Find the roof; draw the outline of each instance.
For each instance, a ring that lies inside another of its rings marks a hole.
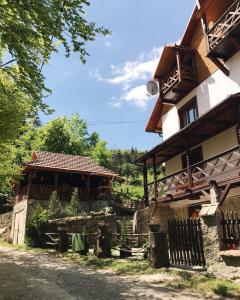
[[[57,171],[77,173],[83,173],[93,175],[113,177],[118,177],[118,175],[104,167],[98,165],[93,159],[89,157],[70,155],[63,154],[43,151],[34,151],[32,155],[32,160],[24,165],[28,169],[39,169],[53,171]]]
[[[160,100],[160,98],[158,98],[151,115],[149,120],[145,129],[146,132],[161,133],[162,133],[162,115],[166,112],[172,107],[168,105],[164,105]]]
[[[187,126],[182,129],[167,139],[162,143],[158,145],[148,152],[139,158],[136,162],[141,163],[147,160],[147,164],[152,164],[152,157],[156,155],[157,163],[159,164],[168,160],[175,156],[180,154],[186,151],[186,142],[188,143],[188,147],[192,148],[198,145],[204,141],[229,128],[237,124],[238,122],[236,111],[236,104],[240,103],[240,92],[229,96],[224,100],[213,107],[207,112]]]
[[[167,44],[169,45],[165,45],[165,46],[160,57],[160,58],[154,77],[156,79],[164,79],[168,74],[173,67],[176,59],[176,45],[172,44]]]

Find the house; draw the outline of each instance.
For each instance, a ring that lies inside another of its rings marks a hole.
[[[227,220],[221,220],[222,229],[221,250],[233,249],[239,247],[240,236],[235,231],[239,230],[239,220],[235,211],[240,211],[240,71],[240,0],[198,0],[179,45],[166,45],[163,50],[153,78],[159,85],[159,96],[145,130],[162,136],[162,142],[142,156],[137,163],[143,166],[144,180],[144,200],[145,206],[155,207],[150,221],[160,223],[162,227],[170,236],[170,242],[175,243],[172,248],[178,247],[182,248],[178,252],[170,251],[174,255],[185,248],[176,244],[177,237],[189,239],[181,233],[187,225],[177,223],[179,219],[187,222],[191,217],[202,216],[212,216],[219,211],[223,217],[225,212],[232,221],[233,227],[226,229]],[[162,164],[165,168],[165,177],[158,178],[157,167]],[[170,231],[172,218],[176,218],[175,227],[175,242]],[[153,171],[154,177],[154,182],[148,182],[147,171],[150,167]],[[181,263],[175,256],[175,264],[183,264],[184,256]],[[196,242],[202,248],[201,238]]]
[[[92,158],[88,157],[70,155],[41,151],[35,151],[32,155],[32,160],[24,165],[23,168],[21,180],[16,184],[15,191],[14,207],[12,225],[12,233],[13,243],[22,243],[24,240],[25,226],[26,220],[30,206],[40,202],[46,206],[53,191],[57,191],[59,199],[63,204],[69,203],[71,198],[72,193],[77,187],[79,196],[81,209],[87,211],[100,209],[107,206],[112,198],[112,182],[118,175],[111,171],[97,164]]]

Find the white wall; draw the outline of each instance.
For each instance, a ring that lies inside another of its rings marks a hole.
[[[200,145],[202,145],[203,155],[203,159],[205,160],[218,154],[226,151],[238,145],[236,130],[236,129],[235,125],[234,127],[228,129],[207,140]],[[165,162],[166,175],[168,175],[173,174],[182,170],[182,162],[181,157],[182,153]]]
[[[163,140],[165,140],[180,130],[179,118],[177,110],[190,100],[196,95],[197,98],[199,117],[220,102],[224,100],[228,95],[234,94],[240,91],[240,50],[234,56],[227,61],[226,65],[230,71],[230,76],[228,77],[223,74],[220,70],[217,71],[213,74],[196,88],[194,89],[186,96],[175,106],[172,107],[163,117]]]

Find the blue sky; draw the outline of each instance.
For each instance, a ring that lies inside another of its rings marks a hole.
[[[156,97],[150,98],[146,96],[145,83],[151,79],[158,62],[163,44],[179,41],[182,35],[195,4],[195,0],[186,0],[182,1],[176,0],[109,0],[95,1],[91,0],[92,4],[87,10],[87,20],[93,20],[112,31],[112,35],[106,38],[100,36],[94,41],[87,45],[90,55],[85,66],[79,62],[77,55],[73,55],[67,59],[61,51],[52,57],[49,65],[45,66],[44,71],[47,86],[51,88],[53,92],[46,101],[56,111],[53,115],[41,118],[44,123],[57,116],[70,115],[76,112],[89,123],[89,132],[96,131],[100,134],[101,138],[107,140],[109,148],[119,148],[124,149],[134,147],[143,150],[151,148],[161,141],[157,134],[145,133],[144,129],[156,101]],[[111,122],[134,122],[128,123],[115,124]],[[107,124],[98,124],[102,122]]]

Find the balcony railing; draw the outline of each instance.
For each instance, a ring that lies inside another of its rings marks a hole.
[[[230,7],[223,15],[213,26],[207,33],[209,45],[209,48],[210,52],[214,50],[226,37],[228,37],[231,32],[239,25],[240,25],[240,0],[236,0]],[[227,45],[225,45],[221,51],[227,51],[226,46]],[[233,48],[233,46],[231,43],[231,47]]]
[[[59,198],[61,200],[69,201],[71,198],[71,196],[75,187],[69,186],[70,187],[58,186],[57,189],[52,185],[34,184],[32,184],[28,193],[28,188],[27,186],[21,189],[21,190],[18,195],[20,200],[21,200],[23,196],[27,196],[30,198],[38,200],[49,200],[50,196],[51,196],[52,192],[56,190]],[[106,200],[111,199],[112,194],[112,190],[111,188],[106,186],[101,186],[103,187],[95,188],[90,188],[88,196],[86,188],[78,188],[79,199],[85,201],[89,199],[92,200]]]
[[[165,95],[170,91],[174,89],[174,87],[176,87],[183,81],[187,81],[192,82],[190,81],[195,81],[195,74],[192,67],[187,65],[182,65],[180,70],[179,71],[176,67],[162,83],[161,87],[163,95]],[[180,75],[181,73],[181,77]]]
[[[235,176],[239,174],[240,168],[240,147],[238,146],[227,151],[191,166],[187,169],[184,169],[176,173],[160,179],[155,182],[148,184],[148,195],[150,199],[155,197],[157,195],[159,199],[162,196],[180,194],[185,192],[189,189],[199,188],[209,183],[210,179],[219,182],[230,179]]]

